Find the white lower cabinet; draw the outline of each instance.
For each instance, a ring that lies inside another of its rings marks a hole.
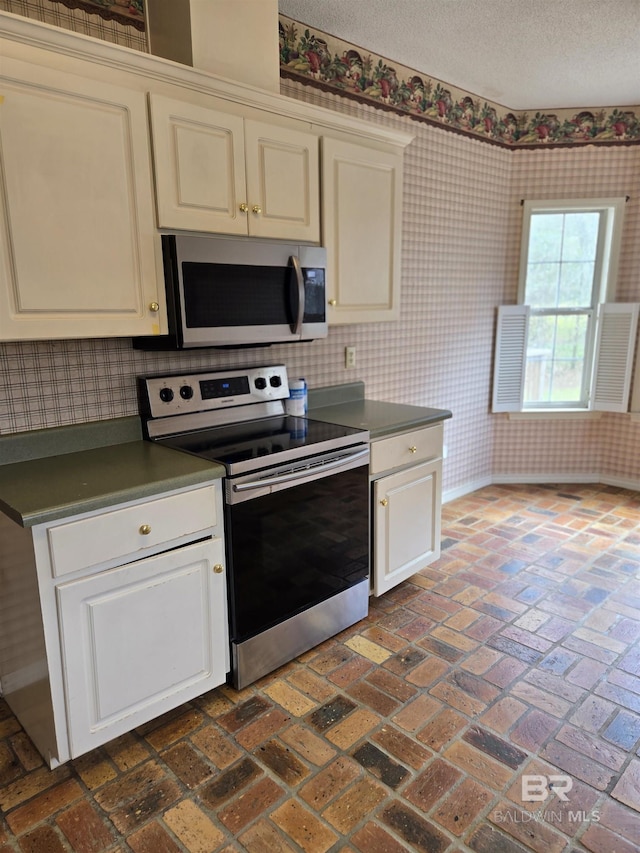
[[[420,465],[378,480],[374,482],[374,560],[375,564],[374,581],[374,595],[380,595],[417,572],[438,557],[440,552],[441,460]]]
[[[214,568],[223,564],[223,540],[216,538],[190,545],[90,577],[59,585],[56,590],[61,633],[67,714],[71,757],[78,755],[224,682],[226,678],[226,650],[227,639],[224,576]]]
[[[221,482],[216,481],[23,529],[0,513],[0,574],[3,596],[0,625],[0,675],[3,696],[49,765],[54,767],[80,755],[225,682],[229,666],[228,627]]]
[[[413,575],[440,556],[440,545],[442,486],[442,424],[372,442],[371,465],[372,483],[373,565],[373,595],[380,596]],[[414,457],[417,464],[409,464]]]

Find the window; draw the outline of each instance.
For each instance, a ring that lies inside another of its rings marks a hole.
[[[499,308],[494,383],[493,411],[562,410],[582,410],[599,409],[626,411],[639,306],[611,302],[617,269],[624,199],[570,201],[524,201],[518,305]]]

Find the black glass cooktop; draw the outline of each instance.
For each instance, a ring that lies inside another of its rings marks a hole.
[[[298,417],[284,415],[224,426],[199,430],[159,439],[159,443],[226,465],[229,473],[238,473],[278,464],[282,461],[313,455],[337,448],[368,441],[368,432],[359,429]]]

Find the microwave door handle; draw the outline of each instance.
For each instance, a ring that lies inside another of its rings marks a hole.
[[[297,316],[295,321],[291,326],[291,330],[294,335],[300,336],[302,331],[302,326],[304,311],[305,294],[303,274],[298,256],[293,255],[289,258],[295,274],[297,288],[298,302]]]

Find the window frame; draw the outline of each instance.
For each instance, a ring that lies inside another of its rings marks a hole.
[[[563,199],[522,200],[523,212],[518,281],[518,305],[527,305],[525,299],[532,219],[535,215],[548,214],[595,212],[600,214],[593,281],[591,295],[591,304],[573,308],[531,307],[528,322],[535,316],[587,316],[587,326],[580,398],[573,403],[565,400],[556,402],[546,401],[524,402],[524,392],[521,412],[583,412],[592,410],[593,387],[596,375],[595,357],[601,319],[600,306],[612,300],[615,294],[626,199],[622,197]]]
[[[598,302],[613,301],[617,279],[626,197],[611,197],[610,198],[580,199],[522,200],[523,211],[522,228],[520,247],[518,289],[518,304],[524,304],[531,219],[532,214],[557,213],[604,212],[606,216],[605,227],[600,229],[599,240],[602,244],[597,250],[602,254],[600,258],[600,293]]]
[[[626,197],[611,198],[522,200],[523,212],[518,283],[518,304],[499,306],[495,342],[494,372],[491,411],[511,413],[519,417],[585,417],[601,411],[626,412],[628,408],[640,303],[613,303],[617,279]],[[605,256],[600,257],[600,280],[591,292],[594,299],[592,327],[585,358],[590,373],[588,391],[580,404],[524,404],[524,393],[529,323],[533,309],[523,302],[528,262],[531,213],[594,211],[605,212],[604,227],[600,227],[598,239]],[[636,378],[635,398],[640,398],[640,384]]]

